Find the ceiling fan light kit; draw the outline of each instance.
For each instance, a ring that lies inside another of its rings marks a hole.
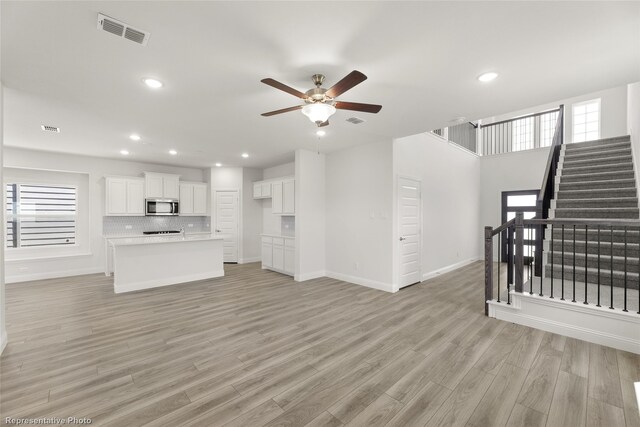
[[[336,101],[335,98],[367,79],[364,74],[356,70],[354,70],[333,86],[328,90],[321,87],[326,77],[321,74],[314,74],[311,79],[316,87],[311,89],[304,93],[290,87],[270,78],[263,79],[261,82],[290,94],[304,100],[306,105],[301,105],[273,111],[261,114],[263,116],[270,116],[296,110],[301,110],[303,114],[319,127],[327,126],[329,124],[328,120],[338,109],[358,111],[372,113],[376,113],[380,111],[383,106],[379,105]]]

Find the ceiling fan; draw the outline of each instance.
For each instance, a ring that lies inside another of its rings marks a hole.
[[[335,98],[367,79],[364,74],[356,70],[354,70],[329,89],[325,89],[321,87],[326,77],[321,74],[314,74],[311,78],[316,87],[309,90],[303,93],[273,79],[269,78],[261,80],[261,82],[295,96],[303,100],[305,104],[264,113],[261,115],[266,117],[292,111],[299,110],[319,127],[326,126],[329,124],[328,118],[335,113],[337,109],[357,111],[371,113],[378,113],[382,107],[381,105],[347,102],[334,100]]]

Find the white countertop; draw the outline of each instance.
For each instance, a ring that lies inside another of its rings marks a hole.
[[[115,239],[128,238],[144,238],[158,236],[158,235],[147,235],[139,233],[131,234],[109,235],[103,235],[102,237],[109,240]],[[186,236],[193,235],[208,235],[213,233],[210,231],[206,231],[192,232],[186,231],[185,234]],[[172,233],[174,234],[159,235],[161,236],[172,236],[179,235],[179,233]]]
[[[177,235],[156,235],[140,237],[139,236],[133,237],[128,237],[108,238],[109,244],[113,246],[136,245],[156,244],[173,243],[178,243],[192,241],[223,240],[223,237],[210,234],[197,234]]]
[[[262,233],[261,236],[270,237],[280,238],[289,239],[295,239],[295,236],[291,236],[272,233]]]

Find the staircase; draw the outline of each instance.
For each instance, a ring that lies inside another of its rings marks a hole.
[[[605,221],[615,219],[620,220],[640,218],[640,211],[629,135],[580,143],[562,145],[556,177],[555,197],[551,205],[549,218],[578,220],[584,219]],[[628,289],[639,289],[640,233],[638,227],[600,227],[600,231],[596,228],[565,226],[564,233],[561,227],[555,226],[552,233],[548,228],[545,234],[545,277],[550,277],[552,269],[554,278],[560,278],[564,272],[565,281],[575,275],[576,281],[596,284],[609,285],[613,275],[613,287],[625,287],[625,269]],[[598,279],[598,240],[600,244],[600,276]],[[585,281],[585,264],[587,268]]]

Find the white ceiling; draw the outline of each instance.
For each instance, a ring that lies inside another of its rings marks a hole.
[[[2,2],[2,80],[5,86],[5,145],[117,158],[121,149],[129,149],[131,160],[204,167],[220,162],[226,165],[264,167],[292,159],[292,151],[298,148],[317,149],[327,152],[358,144],[409,135],[440,127],[455,117],[482,118],[640,80],[640,3],[636,2],[142,2]],[[318,144],[314,126],[299,111],[266,118],[261,113],[298,104],[298,99],[259,82],[269,76],[302,91],[312,88],[311,74],[325,73],[327,88],[355,68],[370,78],[338,99],[384,105],[378,115],[337,111],[322,141]],[[99,12],[152,33],[146,48],[95,29]],[[166,84],[161,90],[151,91],[140,82],[144,76],[155,76]],[[478,82],[475,77],[488,70],[496,70],[501,76],[489,85]],[[40,131],[40,124],[60,126],[60,135]],[[138,132],[148,145],[131,142],[127,135]],[[354,115],[367,121],[357,126],[344,121]],[[166,154],[170,147],[180,151],[177,157]],[[239,157],[243,150],[251,154],[247,160]]]

